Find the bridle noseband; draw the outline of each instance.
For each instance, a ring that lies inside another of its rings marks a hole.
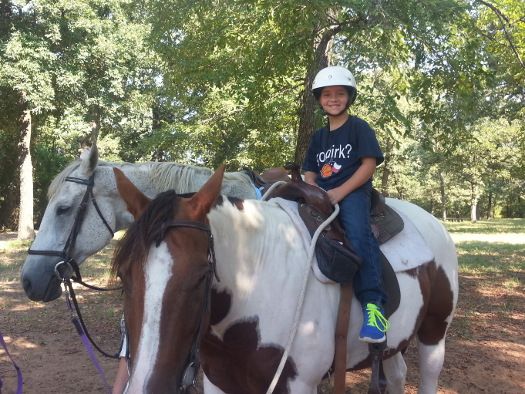
[[[64,259],[55,265],[55,273],[61,281],[66,277],[70,278],[74,281],[80,283],[89,288],[96,290],[109,290],[90,285],[83,282],[78,264],[72,256],[80,230],[86,214],[89,201],[91,200],[95,208],[98,215],[113,238],[114,232],[103,215],[98,205],[93,193],[95,172],[87,179],[69,176],[65,178],[65,181],[85,185],[87,186],[86,191],[82,199],[70,233],[67,239],[64,247],[62,251],[52,250],[42,250],[28,249],[28,255],[55,256]],[[75,273],[72,276],[68,271],[68,267]]]

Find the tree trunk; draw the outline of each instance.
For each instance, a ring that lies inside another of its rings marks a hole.
[[[493,194],[492,190],[489,190],[488,196],[488,200],[487,215],[486,214],[487,220],[493,218],[493,211],[492,213],[493,207],[492,209],[493,203]]]
[[[315,98],[311,92],[311,86],[317,72],[328,65],[329,52],[331,48],[331,43],[334,36],[341,28],[334,28],[323,33],[314,45],[315,49],[313,59],[308,68],[304,83],[304,88],[301,100],[301,105],[299,111],[299,121],[297,142],[294,160],[296,164],[302,164],[307,151],[310,139],[314,131],[315,125],[315,109],[317,104]]]
[[[387,138],[386,141],[385,151],[388,152],[384,154],[384,160],[382,168],[381,187],[381,191],[384,196],[387,197],[389,196],[388,185],[391,171],[390,170],[390,157],[391,157],[389,152],[391,152],[393,147],[393,143],[391,138]]]
[[[445,179],[444,175],[442,171],[439,171],[440,189],[441,198],[442,214],[442,220],[445,221],[447,220],[447,199],[446,190]]]
[[[30,151],[31,133],[31,113],[25,100],[25,95],[22,95],[21,102],[23,109],[21,120],[21,132],[22,136],[20,150],[20,205],[19,210],[18,233],[17,238],[21,240],[25,240],[34,238],[33,208],[33,172],[31,155]]]
[[[479,199],[478,192],[477,184],[473,183],[471,185],[471,215],[470,213],[471,218],[471,222],[477,222],[477,204]]]

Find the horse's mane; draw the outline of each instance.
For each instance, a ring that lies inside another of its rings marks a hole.
[[[155,181],[156,187],[160,190],[173,189],[177,192],[184,192],[197,190],[201,187],[203,182],[210,177],[213,173],[211,169],[204,167],[199,167],[191,165],[186,165],[169,162],[151,162],[146,164],[151,168],[151,178]]]
[[[149,172],[148,178],[157,190],[166,190],[173,189],[178,193],[184,193],[198,190],[213,173],[211,169],[204,167],[167,162],[126,163],[116,163],[99,161],[97,166],[122,167],[131,166],[147,168]],[[54,196],[67,177],[80,166],[81,162],[79,159],[72,162],[55,177],[48,188],[48,199]],[[237,182],[249,182],[249,177],[243,172],[227,172],[224,177],[224,183],[228,183],[233,184]]]
[[[48,194],[47,192],[48,199],[51,199],[56,193],[60,185],[64,182],[66,177],[70,175],[72,172],[78,168],[80,164],[80,160],[75,160],[62,170],[52,181],[48,189]]]
[[[163,223],[174,216],[178,207],[178,202],[177,195],[174,190],[169,190],[161,193],[154,199],[150,203],[146,209],[138,219],[129,228],[126,233],[117,246],[114,253],[111,270],[112,276],[116,276],[120,272],[126,272],[129,268],[131,264],[144,264],[151,245],[162,239]]]

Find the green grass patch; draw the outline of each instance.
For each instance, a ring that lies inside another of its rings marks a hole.
[[[509,233],[525,233],[525,218],[514,218],[512,219],[504,219],[482,220],[475,222],[466,221],[460,222],[442,222],[448,230],[453,233],[477,233],[486,234]]]
[[[481,274],[498,273],[502,274],[507,273],[511,274],[525,271],[525,245],[521,244],[515,244],[493,243],[477,241],[471,241],[467,242],[461,242],[456,245],[459,261],[460,272],[467,274],[477,275]]]

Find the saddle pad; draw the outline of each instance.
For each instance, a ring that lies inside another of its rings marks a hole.
[[[419,232],[409,219],[400,211],[392,207],[403,219],[405,224],[403,230],[384,244],[379,247],[391,265],[395,272],[400,272],[412,269],[417,267],[432,260],[434,256]],[[292,201],[276,197],[268,201],[274,203],[286,212],[302,237],[305,247],[308,248],[311,242],[311,236],[299,214],[298,209],[298,204]],[[312,264],[312,269],[316,278],[323,283],[335,283],[322,273],[318,267],[316,258],[314,253],[314,261]]]
[[[420,233],[410,219],[402,212],[394,207],[390,206],[401,216],[404,222],[404,229],[379,247],[392,266],[395,272],[400,272],[412,269],[429,262],[434,259],[433,253],[428,246]]]

